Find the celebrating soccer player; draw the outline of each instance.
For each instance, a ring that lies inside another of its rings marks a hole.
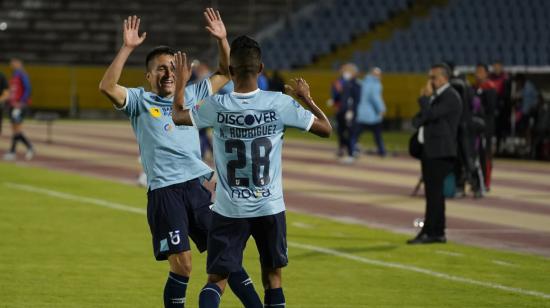
[[[172,101],[178,76],[174,72],[174,50],[165,46],[154,48],[146,57],[146,78],[150,86],[150,93],[142,88],[127,88],[117,84],[125,63],[131,52],[145,40],[146,33],[139,34],[140,19],[134,15],[124,21],[124,43],[117,55],[103,76],[99,88],[113,103],[116,109],[121,110],[129,117],[139,145],[141,159],[144,170],[147,175],[148,192],[147,217],[151,232],[155,259],[160,260],[168,260],[170,271],[164,290],[164,307],[184,307],[187,286],[191,270],[191,254],[188,236],[195,242],[199,251],[205,251],[207,244],[207,233],[211,218],[211,193],[200,183],[205,179],[210,179],[214,172],[201,160],[198,131],[194,128],[184,127],[175,127],[171,117]],[[226,38],[226,30],[219,13],[210,8],[204,12],[208,32],[217,39],[220,54],[218,71],[209,78],[184,88],[185,98],[188,107],[192,107],[199,101],[216,92],[229,81],[228,63],[229,59],[229,45]],[[261,307],[261,302],[244,269],[238,268],[230,276],[230,286],[246,307]]]
[[[250,236],[254,237],[259,254],[265,292],[264,307],[285,307],[285,301],[281,281],[282,269],[288,262],[287,252],[285,206],[283,199],[281,172],[281,152],[285,127],[295,127],[323,137],[328,137],[332,129],[328,119],[311,98],[308,84],[302,78],[296,79],[294,87],[287,86],[288,91],[298,97],[311,111],[305,109],[291,97],[279,92],[261,91],[257,85],[258,75],[262,72],[261,49],[257,42],[244,35],[232,41],[229,68],[236,91],[230,94],[210,96],[190,110],[185,91],[185,85],[191,74],[185,53],[176,54],[176,89],[172,118],[177,125],[192,125],[197,128],[214,127],[214,155],[218,180],[211,227],[208,238],[208,251],[207,262],[208,282],[203,288],[199,297],[199,308],[218,308],[229,274],[241,268],[244,248]]]

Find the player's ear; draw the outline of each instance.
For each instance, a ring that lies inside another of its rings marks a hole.
[[[264,68],[264,63],[262,62],[261,64],[260,62],[258,74],[261,74],[263,72]]]

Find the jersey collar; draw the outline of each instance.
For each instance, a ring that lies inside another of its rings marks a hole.
[[[232,95],[238,98],[241,98],[253,96],[259,92],[260,90],[258,87],[257,89],[251,92],[245,93],[232,92],[231,95]]]

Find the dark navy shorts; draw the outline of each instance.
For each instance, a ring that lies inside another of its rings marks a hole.
[[[147,217],[152,236],[154,255],[157,260],[166,260],[169,255],[185,251],[190,250],[190,243],[188,237],[192,239],[201,253],[207,249],[207,238],[212,212],[209,206],[212,204],[211,199],[211,193],[196,179],[186,182],[148,191]]]
[[[259,255],[262,267],[275,268],[281,268],[288,264],[286,233],[286,224],[285,211],[274,215],[250,218],[229,218],[213,212],[211,228],[208,238],[207,273],[223,275],[240,270],[242,267],[243,253],[250,235],[254,238]]]
[[[8,109],[8,113],[10,120],[12,124],[20,124],[23,122],[27,112],[27,108],[26,107],[20,108],[14,108],[10,106]]]

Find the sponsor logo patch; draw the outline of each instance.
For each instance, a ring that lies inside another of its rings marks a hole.
[[[153,107],[149,108],[149,113],[150,113],[152,117],[157,118],[161,116],[161,112],[160,108],[156,107]]]

